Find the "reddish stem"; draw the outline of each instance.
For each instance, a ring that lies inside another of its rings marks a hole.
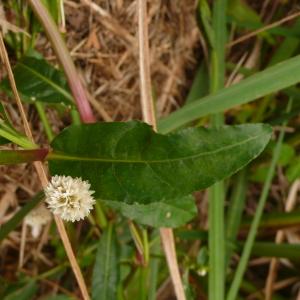
[[[36,161],[43,161],[46,157],[49,151],[48,149],[34,149],[30,150],[0,150],[0,163],[1,165],[5,165],[23,163],[31,162]]]
[[[93,123],[97,121],[94,116],[89,102],[88,101],[85,91],[78,75],[74,64],[68,50],[56,25],[48,11],[41,2],[40,0],[28,0],[33,10],[43,26],[45,31],[62,66],[66,75],[70,89],[74,97],[81,119],[83,123]]]

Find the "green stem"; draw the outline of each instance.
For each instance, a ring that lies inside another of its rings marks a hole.
[[[225,194],[223,182],[218,182],[210,189],[209,218],[209,292],[209,300],[223,300],[225,293],[225,241],[224,218],[224,202]],[[226,32],[226,12],[227,0],[215,0],[213,7],[213,16],[212,20],[213,32],[213,37],[211,55],[210,93],[214,93],[224,87],[225,75],[225,54]],[[213,126],[221,126],[224,122],[224,118],[222,113],[212,116],[212,122]]]
[[[229,263],[232,255],[233,249],[233,245],[236,239],[240,226],[242,215],[244,209],[246,197],[246,169],[243,169],[238,175],[235,185],[227,216],[226,225],[227,225],[226,232],[227,245],[226,246],[226,270]]]
[[[137,299],[142,300],[147,300],[147,275],[148,271],[147,267],[143,266],[142,265],[139,269],[140,274],[139,279],[139,298]]]
[[[224,271],[225,269],[225,251],[224,228],[224,187],[223,182],[219,182],[214,185],[209,191],[210,192],[209,215],[209,299],[214,300],[220,300],[224,299],[224,289],[225,275]]]
[[[155,230],[151,235],[155,238],[151,241],[150,246],[151,244],[152,254],[151,259],[149,265],[149,274],[150,272],[149,279],[148,296],[148,300],[154,300],[158,297],[156,297],[156,292],[158,279],[159,271],[160,259],[156,257],[155,256],[155,255],[159,255],[161,250],[160,246],[160,242],[158,233]]]
[[[235,300],[237,296],[239,288],[243,278],[251,252],[255,239],[255,238],[263,212],[264,207],[268,196],[269,191],[273,178],[275,174],[275,169],[279,158],[284,137],[284,129],[282,129],[279,135],[278,141],[274,150],[272,159],[270,167],[268,171],[267,177],[261,194],[251,226],[247,238],[236,272],[233,280],[227,295],[227,300]],[[288,110],[290,109],[291,103],[293,101],[289,101]],[[286,126],[286,122],[282,125]]]
[[[97,220],[101,228],[103,229],[107,227],[108,223],[106,216],[102,208],[101,204],[97,201],[95,206],[96,210]]]
[[[77,110],[75,108],[71,110],[71,116],[73,124],[79,125],[80,124],[81,124],[80,116]]]
[[[129,221],[129,228],[133,239],[136,247],[140,255],[144,255],[143,242],[141,237],[135,225],[132,221]]]
[[[142,232],[143,243],[144,257],[144,263],[147,268],[148,265],[150,256],[149,249],[148,233],[146,229],[143,229]]]
[[[51,142],[53,140],[54,136],[53,132],[51,128],[51,126],[47,117],[44,109],[44,105],[42,103],[38,102],[36,102],[35,105],[38,113],[43,125],[45,131],[48,139]]]

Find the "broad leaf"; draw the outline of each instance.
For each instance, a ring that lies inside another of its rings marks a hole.
[[[110,224],[102,235],[99,243],[96,257],[96,261],[94,266],[92,286],[92,300],[113,300],[117,299],[117,288],[119,280],[119,274],[118,257],[117,246],[118,248],[116,237],[114,230]]]
[[[46,60],[33,57],[26,57],[20,61],[13,70],[18,90],[22,97],[22,100],[31,102],[38,101],[49,103],[62,103],[66,105],[73,105],[72,97],[69,92],[68,86],[63,73],[49,64]],[[6,77],[0,84],[0,88],[6,92],[11,93],[10,83]]]
[[[54,152],[48,156],[51,175],[61,174],[88,179],[95,191],[96,197],[115,207],[118,201],[120,209],[127,215],[129,210],[126,205],[133,205],[131,209],[136,209],[135,217],[141,216],[142,205],[157,204],[155,208],[159,216],[161,208],[167,212],[167,205],[174,206],[173,212],[182,212],[182,207],[178,206],[181,197],[185,197],[194,191],[207,187],[239,170],[257,156],[264,148],[268,142],[271,134],[271,128],[266,125],[225,126],[218,129],[192,128],[164,136],[153,132],[150,126],[140,122],[116,123],[106,123],[74,125],[66,129],[55,138],[52,144]],[[185,217],[195,212],[194,208],[185,213]],[[153,211],[153,206],[148,206],[144,211]],[[160,218],[152,216],[154,221]]]

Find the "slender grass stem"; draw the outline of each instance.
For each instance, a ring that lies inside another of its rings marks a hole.
[[[54,136],[52,129],[44,109],[44,105],[42,103],[38,102],[36,102],[35,105],[36,108],[43,125],[45,131],[48,139],[51,142],[53,140]]]
[[[239,230],[243,211],[244,209],[246,197],[246,168],[237,175],[235,186],[229,208],[227,216],[226,225],[226,237],[227,241],[226,246],[226,266],[225,271],[230,261],[233,250],[232,246],[234,243]]]
[[[209,215],[209,299],[212,300],[224,299],[225,267],[225,252],[224,229],[224,187],[223,182],[219,182],[212,187],[209,191],[210,192]]]
[[[224,299],[225,290],[225,263],[224,212],[224,202],[225,194],[223,182],[218,182],[210,189],[209,218],[209,300],[220,300]],[[215,0],[213,7],[213,17],[212,21],[214,37],[212,45],[211,57],[210,92],[213,93],[224,87],[225,77],[225,54],[226,32],[226,12],[227,0]],[[213,126],[221,126],[224,122],[224,118],[222,113],[212,116],[212,122]]]

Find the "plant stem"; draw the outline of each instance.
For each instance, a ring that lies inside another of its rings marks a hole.
[[[244,209],[246,197],[246,169],[245,169],[238,173],[232,197],[230,203],[226,223],[226,237],[227,241],[226,250],[226,262],[225,267],[226,265],[225,271],[229,264],[233,250],[233,245],[236,239],[240,226],[242,215]]]
[[[96,211],[97,221],[98,222],[100,227],[103,229],[107,227],[108,223],[106,216],[104,212],[100,203],[98,202],[96,202],[95,207]]]
[[[55,23],[49,13],[40,0],[27,0],[43,26],[46,33],[61,64],[63,68],[76,103],[79,112],[82,120],[85,123],[92,123],[96,121],[86,95],[85,91],[78,75],[74,64],[71,58],[68,50],[61,36]]]
[[[209,300],[223,300],[225,293],[225,241],[224,218],[224,202],[225,194],[223,182],[219,182],[210,188],[209,217],[209,286]],[[225,54],[226,32],[226,12],[227,0],[215,0],[213,7],[213,17],[212,21],[214,37],[211,54],[211,71],[210,92],[213,93],[224,87],[225,77]],[[222,113],[212,116],[212,125],[218,127],[224,123],[224,118]]]
[[[270,167],[268,171],[267,175],[259,201],[256,210],[245,244],[235,275],[227,295],[227,300],[235,300],[237,296],[239,288],[243,278],[251,252],[255,238],[263,212],[264,207],[267,199],[272,180],[275,174],[275,170],[280,154],[281,148],[283,141],[285,132],[283,127],[280,132],[278,140],[275,148],[273,152],[273,155]],[[290,106],[292,101],[289,101],[288,110]],[[286,122],[283,124],[286,125]]]
[[[156,295],[156,289],[158,280],[159,268],[160,261],[161,260],[156,257],[152,257],[149,264],[149,273],[150,271],[149,279],[148,296],[148,300],[154,300],[157,298]],[[151,246],[152,252],[155,256],[156,255],[160,252],[160,246],[158,238]],[[156,231],[152,233],[152,236],[157,236],[157,232]]]
[[[0,150],[0,164],[7,165],[23,163],[39,161],[43,161],[47,155],[48,153],[48,149],[46,149],[40,148],[42,149],[21,150]]]
[[[42,103],[38,102],[36,102],[35,105],[40,118],[44,127],[47,137],[50,142],[53,140],[54,136],[53,132],[51,128],[51,126],[49,122],[44,109],[44,105]]]

